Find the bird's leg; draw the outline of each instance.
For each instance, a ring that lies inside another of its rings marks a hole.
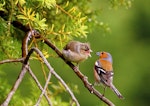
[[[100,82],[96,82],[96,81],[91,85],[96,86],[100,86],[102,84]]]
[[[77,72],[79,69],[79,63],[77,63],[77,64],[73,69]]]
[[[104,96],[106,88],[106,85],[104,88],[103,96]]]
[[[94,86],[99,85],[97,84],[99,83],[95,82],[91,85]]]

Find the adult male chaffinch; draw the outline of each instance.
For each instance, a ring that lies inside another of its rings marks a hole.
[[[106,89],[106,86],[112,89],[115,93],[120,99],[124,97],[121,95],[121,94],[116,88],[113,84],[113,75],[114,75],[112,63],[112,57],[110,53],[106,52],[98,52],[96,53],[100,58],[95,62],[94,71],[95,82],[94,86],[96,83],[102,83],[105,87]],[[105,88],[104,91],[105,93]]]
[[[85,60],[89,57],[91,57],[91,54],[89,54],[93,51],[90,49],[90,47],[89,43],[82,43],[78,41],[70,41],[64,48],[62,51],[62,53],[65,59],[71,62],[74,62],[78,64],[79,63]]]

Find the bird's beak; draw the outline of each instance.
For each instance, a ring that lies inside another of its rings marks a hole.
[[[90,53],[88,56],[91,57],[92,57]]]
[[[100,52],[96,52],[96,55],[100,56]]]
[[[92,57],[90,53],[93,52],[90,48],[89,53],[89,55],[87,56]]]
[[[91,50],[90,48],[90,52],[94,52]]]

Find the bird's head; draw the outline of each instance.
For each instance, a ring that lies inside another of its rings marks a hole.
[[[106,60],[112,62],[112,57],[110,53],[102,51],[103,52],[97,52],[96,55],[97,55],[101,58],[100,59]]]

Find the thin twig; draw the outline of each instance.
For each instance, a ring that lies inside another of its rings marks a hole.
[[[23,62],[24,60],[24,58],[20,58],[18,59],[8,59],[0,61],[0,64],[8,63],[15,62]]]
[[[30,74],[37,84],[41,90],[42,92],[43,90],[43,89],[36,77],[30,68],[27,64],[26,62],[22,67],[21,73],[19,74],[18,78],[15,83],[12,89],[7,96],[7,97],[3,103],[3,104],[0,105],[3,106],[8,106],[9,103],[13,95],[17,89],[21,82],[24,77],[24,76],[27,71],[26,70],[27,68]],[[24,58],[19,58],[21,59],[12,59],[4,60],[0,62],[1,64],[13,62],[23,62]],[[49,105],[52,106],[52,104],[49,99],[47,95],[46,94],[45,92],[44,95],[45,96],[47,100]],[[27,62],[29,58],[27,58],[26,61]],[[27,57],[29,57],[28,55]]]
[[[8,106],[9,103],[16,90],[17,90],[19,86],[22,81],[22,80],[24,77],[27,71],[26,69],[28,66],[28,61],[31,54],[29,52],[28,55],[25,57],[26,56],[22,57],[26,59],[23,61],[22,69],[16,81],[11,90],[7,96],[5,100],[1,105],[2,106]],[[27,52],[26,50],[25,52]]]
[[[53,70],[50,70],[48,76],[48,77],[45,84],[44,89],[42,91],[41,95],[40,95],[38,100],[35,106],[39,106],[39,104],[41,100],[43,95],[44,95],[49,83],[51,76],[51,71]]]
[[[41,91],[43,91],[43,88],[35,75],[32,71],[30,67],[27,68],[27,69],[29,73],[35,81]],[[52,104],[48,96],[47,97],[47,93],[45,91],[44,95],[48,102],[49,106],[52,106]]]
[[[2,106],[8,106],[9,103],[13,95],[18,88],[20,84],[21,83],[23,78],[24,78],[25,73],[27,72],[26,68],[28,67],[28,64],[23,64],[22,69],[18,77],[18,78],[13,86],[11,90],[7,96],[5,100],[1,105]]]
[[[80,106],[79,102],[78,101],[75,97],[73,93],[64,81],[54,70],[46,59],[42,53],[39,49],[33,47],[29,52],[31,51],[32,52],[31,50],[36,50],[34,51],[38,53],[36,54],[39,54],[48,68],[51,73],[58,79],[69,93],[73,100],[76,104],[76,106]]]
[[[73,18],[73,17],[70,13],[65,10],[60,6],[56,4],[56,7],[60,9],[60,10],[66,14],[71,18]]]

